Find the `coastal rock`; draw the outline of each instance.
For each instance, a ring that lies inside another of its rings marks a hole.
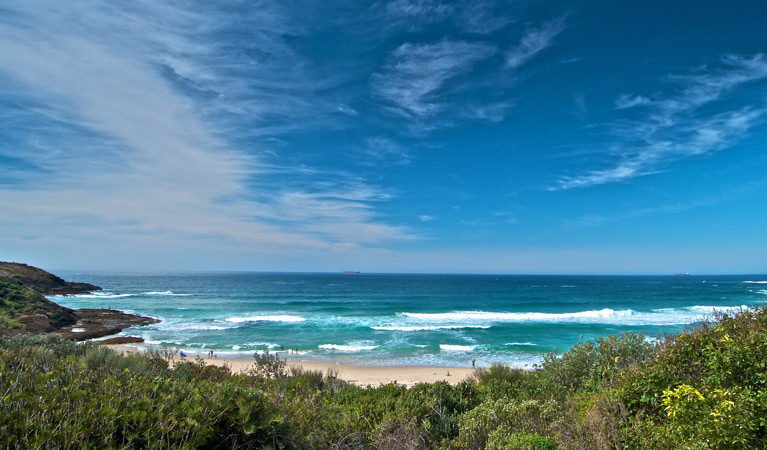
[[[120,311],[108,309],[85,309],[73,310],[57,304],[47,299],[44,295],[68,295],[98,290],[102,288],[86,283],[76,283],[68,282],[39,268],[17,263],[0,262],[0,335],[12,335],[25,332],[35,334],[58,333],[65,338],[79,341],[107,336],[119,333],[124,329],[159,322],[154,318],[125,313]]]
[[[99,344],[106,345],[117,345],[124,344],[141,343],[145,342],[143,338],[131,336],[125,336],[119,337],[110,338],[98,341]]]
[[[68,295],[79,294],[87,292],[101,290],[102,288],[88,283],[68,282],[59,277],[44,270],[21,263],[7,262],[0,262],[0,280],[14,280],[44,295]]]
[[[119,333],[124,329],[136,326],[142,326],[159,322],[159,320],[149,317],[125,313],[117,310],[99,309],[80,309],[74,311],[78,319],[74,324],[58,329],[57,332],[65,338],[79,341],[103,337]]]

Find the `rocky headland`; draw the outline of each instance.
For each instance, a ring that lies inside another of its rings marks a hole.
[[[120,311],[107,309],[83,309],[75,310],[63,307],[47,299],[44,295],[74,295],[102,289],[92,284],[69,282],[41,269],[20,263],[0,262],[0,335],[12,335],[20,333],[44,334],[53,333],[59,334],[68,339],[85,340],[117,334],[124,329],[159,322],[154,318],[125,313]]]
[[[53,274],[39,268],[20,263],[10,262],[0,262],[0,280],[13,280],[17,281],[23,285],[30,288],[43,295],[72,295],[101,290],[101,287],[86,283],[73,282],[69,282]]]

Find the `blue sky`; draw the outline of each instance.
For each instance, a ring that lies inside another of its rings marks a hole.
[[[509,273],[767,273],[767,3],[756,1],[707,2],[679,1],[474,1],[398,0],[389,2],[113,1],[83,0],[62,7],[52,0],[0,1],[0,258],[60,269],[325,271]]]

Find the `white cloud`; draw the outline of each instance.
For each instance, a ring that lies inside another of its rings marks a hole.
[[[351,117],[355,117],[359,115],[359,112],[345,104],[342,104],[338,106],[336,110],[341,113],[345,114]]]
[[[418,44],[406,43],[397,48],[391,55],[389,63],[383,72],[374,75],[372,81],[374,93],[384,101],[393,105],[395,109],[406,116],[423,119],[438,113],[444,106],[441,101],[442,90],[450,79],[469,73],[476,62],[492,56],[495,52],[495,47],[489,44],[446,40],[433,44]]]
[[[502,102],[491,103],[480,105],[471,106],[467,107],[465,113],[467,117],[496,123],[502,122],[505,118],[507,113],[514,105],[514,103],[510,101],[500,101]]]
[[[390,139],[383,137],[374,137],[365,139],[365,145],[363,152],[367,160],[376,164],[384,162],[389,162],[395,164],[409,164],[413,159],[413,157],[406,148]]]
[[[429,222],[435,220],[435,218],[434,216],[426,215],[421,215],[417,217],[419,218],[419,220],[423,222]]]
[[[512,22],[511,18],[499,11],[504,8],[499,8],[494,1],[481,0],[477,1],[468,2],[460,14],[459,19],[463,29],[470,32],[485,34],[492,33],[502,28]]]
[[[615,101],[615,105],[616,109],[627,109],[642,105],[647,105],[651,104],[651,100],[649,98],[638,95],[634,95],[622,94]]]
[[[536,28],[529,28],[522,36],[518,45],[507,52],[506,57],[506,67],[513,69],[518,68],[526,63],[552,44],[555,37],[561,33],[564,29],[565,18],[561,17],[557,19],[547,22]]]
[[[252,45],[267,55],[283,54],[279,62],[262,63],[228,53],[221,42],[196,39],[197,34],[221,28],[230,18],[152,2],[121,4],[84,1],[62,8],[52,7],[51,2],[30,0],[6,5],[0,24],[0,97],[13,98],[17,109],[3,112],[21,123],[37,143],[26,142],[20,151],[25,159],[48,170],[44,181],[0,188],[0,226],[6,245],[14,236],[35,235],[50,241],[100,245],[104,254],[127,241],[138,247],[172,250],[183,245],[260,250],[271,248],[330,249],[335,242],[369,243],[413,239],[409,229],[382,223],[373,205],[391,197],[363,180],[329,185],[321,191],[272,182],[276,169],[229,138],[234,115],[241,119],[256,116],[294,117],[294,111],[315,112],[301,96],[301,89],[311,89],[295,68],[271,75],[267,72],[294,60],[282,38],[287,26],[266,4],[255,17],[240,17],[245,26],[252,26]],[[300,166],[282,169],[295,180],[304,176]],[[336,83],[331,79],[318,81],[320,85]],[[328,103],[328,113],[339,105]]]
[[[438,22],[446,19],[454,14],[456,7],[437,0],[395,0],[386,3],[385,10],[388,20],[392,20],[396,24],[412,29],[415,29],[426,23]]]
[[[658,173],[669,163],[693,156],[720,151],[733,145],[754,127],[764,122],[767,117],[767,106],[762,98],[755,96],[736,107],[731,106],[719,113],[701,112],[705,106],[730,99],[727,94],[748,89],[751,84],[767,79],[767,59],[762,53],[749,57],[730,55],[722,58],[722,66],[714,69],[701,68],[688,75],[676,75],[668,77],[670,81],[683,84],[682,88],[665,97],[648,98],[643,96],[622,94],[614,103],[619,110],[642,106],[647,109],[638,119],[616,123],[613,130],[619,140],[610,151],[621,155],[618,162],[607,168],[591,170],[579,175],[562,177],[551,190],[564,190],[626,181],[642,176]]]

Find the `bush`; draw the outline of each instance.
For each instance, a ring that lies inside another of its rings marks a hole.
[[[623,333],[618,336],[597,337],[593,342],[589,340],[580,342],[571,349],[563,354],[561,358],[557,358],[555,352],[545,355],[542,369],[539,374],[545,389],[563,398],[566,394],[573,391],[586,390],[590,392],[598,392],[611,385],[617,374],[629,368],[644,364],[652,359],[656,353],[656,348],[653,344],[646,342],[643,334],[633,333]]]
[[[250,374],[232,374],[228,367],[206,366],[202,360],[169,363],[174,355],[169,349],[122,356],[93,343],[76,343],[55,337],[0,337],[0,448],[269,448],[356,449],[441,448],[446,449],[593,450],[702,450],[767,448],[767,313],[762,309],[718,316],[712,324],[703,324],[676,337],[669,337],[658,347],[646,343],[640,335],[625,335],[582,342],[559,358],[548,354],[543,368],[529,373],[498,364],[455,386],[440,382],[407,388],[393,384],[363,390],[337,379],[334,374],[291,368],[273,354],[257,355]]]

